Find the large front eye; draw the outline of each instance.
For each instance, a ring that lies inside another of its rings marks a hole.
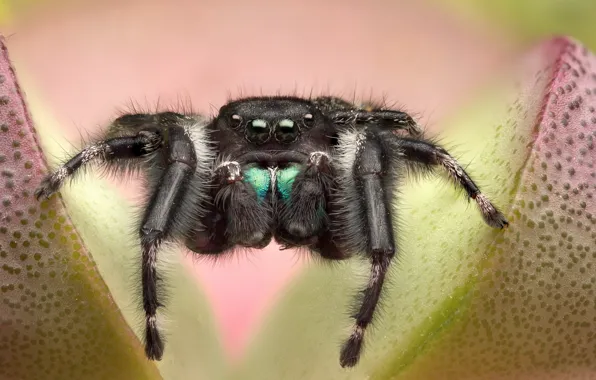
[[[295,124],[293,120],[289,119],[284,119],[280,121],[279,121],[277,129],[279,131],[282,133],[293,133],[295,129]]]
[[[249,124],[251,129],[256,133],[261,133],[266,131],[267,129],[267,123],[265,120],[261,119],[254,119],[256,120],[252,120]]]
[[[240,115],[234,114],[230,117],[230,126],[233,128],[237,128],[241,125],[242,121],[242,117]]]
[[[258,144],[264,143],[268,141],[270,136],[270,131],[267,124],[267,121],[262,119],[256,119],[248,121],[245,131],[245,135],[248,141]]]
[[[299,132],[298,127],[294,121],[290,119],[283,119],[278,122],[275,131],[275,137],[277,141],[283,144],[291,143],[297,139]]]

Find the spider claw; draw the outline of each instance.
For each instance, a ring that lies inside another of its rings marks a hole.
[[[44,199],[49,199],[59,189],[67,175],[66,169],[62,169],[52,174],[48,175],[43,179],[38,187],[35,191],[34,194],[37,200]]]
[[[47,180],[44,180],[40,186],[35,190],[34,195],[37,200],[43,199],[46,200],[50,198],[54,193],[55,191],[52,190]]]
[[[475,199],[479,207],[483,217],[485,223],[492,227],[502,229],[508,227],[509,223],[503,214],[490,202],[486,196],[482,194],[478,194]]]
[[[490,216],[490,217],[485,218],[486,223],[493,227],[503,229],[508,227],[509,226],[509,222],[508,222],[503,214],[497,210],[495,214]]]
[[[155,316],[147,317],[147,321],[145,339],[146,339],[145,346],[145,353],[148,359],[156,361],[160,361],[162,359],[164,350],[164,344],[159,332],[156,327],[155,322]]]

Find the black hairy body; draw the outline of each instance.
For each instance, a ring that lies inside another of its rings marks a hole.
[[[123,173],[134,169],[145,172],[149,193],[138,228],[141,244],[142,299],[145,316],[145,347],[147,358],[161,360],[164,348],[163,338],[156,322],[157,310],[163,306],[158,290],[160,279],[156,264],[160,247],[164,241],[183,241],[188,249],[201,255],[222,255],[238,247],[264,248],[273,238],[285,247],[304,247],[324,259],[341,260],[357,255],[365,255],[371,262],[370,276],[355,314],[353,330],[341,349],[340,365],[350,367],[356,365],[361,355],[365,332],[373,319],[389,266],[396,253],[396,227],[394,223],[396,190],[407,171],[430,172],[439,167],[476,203],[486,223],[494,228],[503,228],[508,224],[504,216],[482,193],[467,173],[446,150],[425,138],[414,120],[405,112],[365,105],[358,106],[334,97],[307,99],[292,97],[255,97],[233,101],[223,106],[214,118],[173,112],[128,114],[115,119],[102,138],[86,147],[45,178],[35,194],[38,198],[51,196],[69,178],[87,163],[96,163],[108,169]]]

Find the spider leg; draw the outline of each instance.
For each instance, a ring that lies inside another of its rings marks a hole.
[[[355,186],[361,191],[360,205],[363,209],[364,240],[366,241],[366,250],[371,262],[371,269],[368,283],[363,292],[363,299],[360,307],[354,316],[355,324],[352,333],[341,349],[340,361],[341,367],[352,367],[358,362],[363,344],[364,334],[368,326],[372,321],[376,307],[379,301],[386,274],[396,250],[393,235],[394,229],[392,225],[390,202],[391,194],[385,174],[386,155],[381,144],[373,133],[367,133],[365,138],[356,143],[357,149],[352,172]]]
[[[402,130],[414,137],[421,137],[423,132],[411,116],[404,112],[395,110],[372,110],[353,109],[349,110],[339,110],[330,112],[328,115],[334,123],[339,126],[344,125],[377,125],[383,128],[394,130]]]
[[[509,225],[504,216],[480,190],[471,178],[456,160],[443,148],[430,142],[416,139],[400,138],[394,137],[398,139],[399,149],[407,160],[428,166],[440,166],[444,168],[455,183],[464,189],[469,197],[476,202],[484,220],[489,226],[497,228],[503,228]]]
[[[109,165],[117,161],[133,158],[142,157],[158,150],[161,145],[162,140],[160,136],[156,131],[148,130],[142,130],[137,132],[135,136],[126,136],[110,138],[87,146],[50,175],[46,176],[35,192],[36,199],[44,198],[48,198],[60,188],[66,179],[72,176],[85,165],[92,162],[99,162],[100,164]]]
[[[364,104],[358,105],[350,103],[340,98],[329,96],[322,96],[312,100],[314,104],[328,116],[335,125],[340,127],[353,126],[370,126],[374,125],[391,130],[396,131],[401,130],[414,137],[421,137],[423,132],[413,118],[405,112],[397,110],[379,108],[379,105],[369,104]]]
[[[210,174],[210,167],[213,154],[205,128],[208,123],[207,119],[200,115],[183,115],[172,112],[163,112],[156,114],[128,114],[114,120],[106,132],[103,139],[89,145],[71,158],[58,169],[44,179],[35,194],[37,198],[48,197],[59,189],[66,179],[73,176],[90,163],[97,163],[104,169],[122,173],[140,169],[146,170],[148,185],[151,195],[139,229],[142,251],[142,288],[143,306],[145,313],[145,349],[147,357],[151,359],[161,359],[163,352],[163,342],[156,325],[156,310],[162,305],[158,300],[158,276],[156,270],[157,252],[162,242],[172,236],[184,235],[191,225],[196,222],[192,215],[202,212],[202,205],[207,197],[203,187]],[[200,156],[200,161],[197,165],[197,150]]]
[[[183,127],[167,127],[168,142],[166,154],[168,164],[164,171],[148,204],[139,232],[142,250],[142,288],[143,306],[145,313],[145,351],[148,358],[154,360],[160,360],[163,354],[163,341],[156,323],[156,317],[157,309],[162,305],[158,299],[158,283],[160,279],[156,271],[157,252],[162,242],[170,237],[170,233],[173,220],[187,190],[197,165],[197,157],[191,140],[186,134]]]

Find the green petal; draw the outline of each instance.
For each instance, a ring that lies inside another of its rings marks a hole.
[[[354,262],[333,267],[313,265],[290,287],[257,336],[236,379],[299,379],[425,378],[460,378],[496,375],[543,374],[553,369],[562,370],[572,364],[581,371],[596,367],[594,348],[595,315],[594,292],[595,217],[577,214],[585,205],[587,189],[577,197],[572,190],[590,179],[589,191],[595,196],[594,179],[594,149],[583,157],[585,167],[575,161],[581,145],[587,150],[596,126],[590,123],[581,139],[576,129],[564,130],[564,117],[580,129],[582,120],[590,122],[589,107],[596,105],[596,93],[587,97],[584,92],[596,85],[591,71],[583,72],[573,58],[583,59],[583,69],[596,68],[596,60],[566,39],[556,39],[543,44],[525,56],[515,76],[509,74],[449,123],[442,140],[459,157],[487,195],[502,207],[512,224],[506,231],[495,230],[484,225],[474,205],[468,203],[446,182],[432,179],[406,184],[401,199],[400,254],[395,263],[380,316],[368,334],[364,356],[355,370],[341,370],[338,361],[340,345],[349,333],[351,296],[364,282],[367,266]],[[558,158],[537,141],[545,136],[563,150]],[[564,161],[567,155],[572,156],[577,177],[563,179],[568,173],[557,169],[559,161],[567,171],[571,166]],[[548,130],[551,118],[561,125],[557,131]],[[569,197],[565,211],[559,201],[566,193]],[[576,145],[564,143],[572,133]],[[582,112],[571,109],[577,103]],[[571,75],[582,76],[574,82]]]
[[[189,275],[181,265],[179,251],[168,252],[168,305],[165,322],[167,345],[163,361],[156,363],[146,360],[139,337],[142,330],[142,314],[140,309],[138,268],[140,253],[137,246],[133,207],[103,181],[90,173],[61,189],[62,194],[40,204],[30,195],[20,207],[33,210],[28,219],[35,228],[23,231],[15,249],[8,250],[8,257],[17,263],[9,269],[22,268],[7,292],[11,298],[0,306],[0,314],[9,328],[0,328],[0,357],[9,359],[9,364],[0,366],[0,373],[10,374],[9,378],[46,379],[155,379],[220,378],[225,366],[212,315],[205,298]],[[35,95],[24,74],[20,75],[28,94],[28,104],[34,119],[37,135],[31,130],[27,135],[31,149],[22,160],[32,159],[40,163],[27,183],[27,192],[32,194],[46,172],[37,147],[37,137],[52,168],[65,156],[65,148],[71,149],[71,144],[61,138],[60,130],[49,111]]]

